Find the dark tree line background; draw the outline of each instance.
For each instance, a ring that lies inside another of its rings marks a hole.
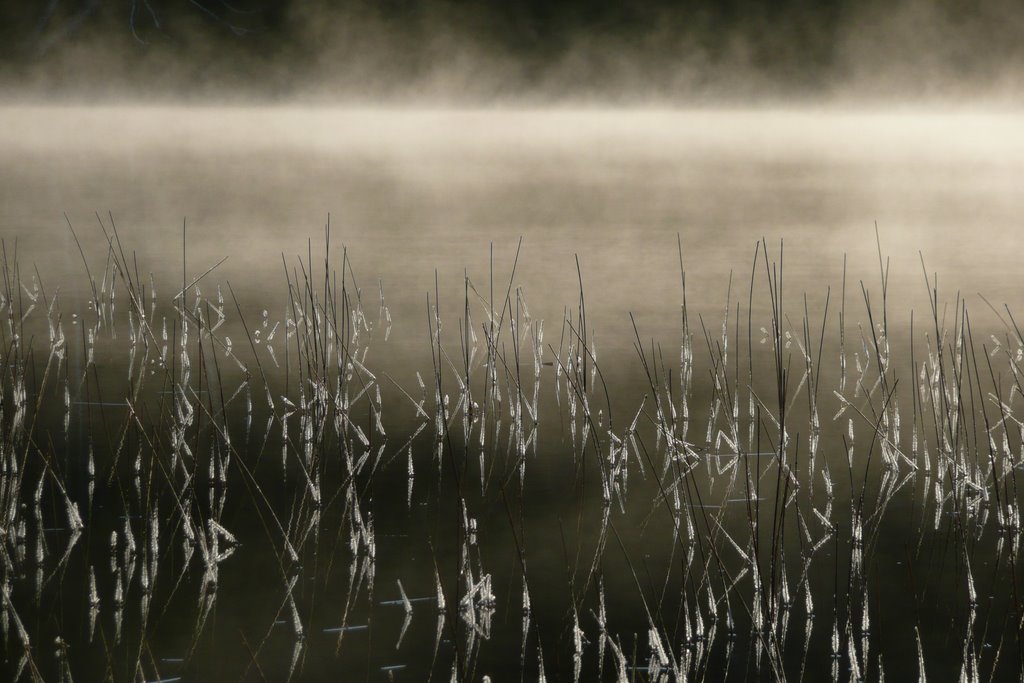
[[[1024,60],[1024,5],[1013,0],[558,0],[339,0],[46,0],[42,2],[0,1],[0,86],[9,94],[100,98],[113,95],[284,98],[298,95],[378,98],[434,96],[459,99],[544,98],[660,99],[818,95],[844,91],[884,94],[1017,93]]]

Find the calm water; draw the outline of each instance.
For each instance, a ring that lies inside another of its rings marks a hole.
[[[365,286],[382,279],[396,306],[418,311],[435,274],[458,292],[464,268],[479,282],[487,278],[489,245],[493,243],[497,270],[508,273],[519,237],[524,239],[519,268],[523,285],[551,302],[547,317],[556,319],[578,285],[573,255],[580,258],[598,329],[618,330],[625,309],[659,318],[662,293],[677,291],[676,235],[682,238],[693,296],[718,308],[730,269],[745,274],[757,240],[787,240],[792,291],[818,292],[840,280],[843,253],[849,253],[852,281],[876,276],[875,221],[892,264],[894,294],[903,300],[924,291],[918,253],[923,250],[929,270],[941,273],[948,291],[984,292],[994,300],[1009,301],[1023,294],[1014,270],[1024,197],[1018,190],[1024,162],[1024,131],[1019,114],[904,112],[765,111],[631,112],[609,111],[393,111],[111,108],[107,109],[10,109],[0,112],[0,233],[8,242],[17,237],[26,262],[45,263],[47,278],[75,283],[83,269],[61,213],[66,211],[85,242],[102,242],[93,213],[111,213],[147,271],[178,273],[182,220],[188,217],[188,258],[197,271],[230,257],[217,273],[249,288],[265,283],[277,290],[281,257],[305,253],[306,238],[319,242],[329,213],[336,246],[346,244]]]
[[[1003,305],[1019,320],[1024,120],[1014,113],[827,111],[423,111],[117,108],[0,110],[0,233],[5,243],[3,468],[5,670],[30,679],[199,680],[538,678],[649,676],[659,667],[719,679],[917,676],[919,635],[929,677],[980,674],[1013,681],[1021,669],[1016,591],[1018,427],[1021,339]],[[772,288],[781,260],[785,306],[773,335]],[[678,238],[686,273],[689,337],[682,334]],[[920,260],[940,287],[934,316]],[[884,317],[876,225],[888,271]],[[786,397],[780,401],[776,359],[786,370]],[[113,216],[121,244],[107,249]],[[438,579],[450,604],[437,610]],[[789,434],[781,459],[779,420]]]

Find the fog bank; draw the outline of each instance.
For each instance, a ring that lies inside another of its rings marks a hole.
[[[270,0],[232,4],[146,0],[120,3],[86,2],[19,3],[0,9],[0,88],[6,100],[314,101],[451,103],[574,102],[682,104],[805,101],[957,101],[1016,102],[1024,91],[1024,9],[1009,0],[954,1],[882,0],[751,2],[604,2],[461,3],[450,0],[393,1],[384,3]]]

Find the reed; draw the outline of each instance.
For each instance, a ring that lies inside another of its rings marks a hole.
[[[755,245],[745,298],[729,274],[718,314],[699,311],[687,287],[683,243],[679,240],[679,355],[645,334],[638,319],[624,311],[623,330],[599,330],[588,316],[587,263],[571,263],[579,294],[563,312],[557,344],[518,280],[521,242],[497,288],[493,246],[483,281],[464,270],[456,296],[436,281],[425,301],[426,327],[394,314],[382,284],[363,290],[347,249],[335,246],[328,218],[321,245],[282,261],[281,301],[255,300],[216,277],[227,259],[195,265],[183,225],[180,283],[148,282],[110,215],[96,218],[105,249],[102,267],[91,261],[69,220],[85,281],[77,294],[45,289],[38,270],[23,271],[14,250],[0,249],[0,559],[3,569],[0,621],[8,680],[176,680],[221,675],[268,680],[316,678],[327,670],[361,676],[479,679],[514,670],[521,680],[684,680],[735,677],[782,679],[899,679],[956,670],[964,681],[1024,674],[1018,575],[1024,338],[1009,306],[979,305],[958,294],[946,305],[922,261],[928,301],[926,313],[894,311],[887,258],[877,231],[878,275],[859,283],[859,302],[848,298],[846,257],[839,286],[823,282],[822,292],[790,292],[785,246]],[[430,368],[390,363],[392,329],[425,331]]]

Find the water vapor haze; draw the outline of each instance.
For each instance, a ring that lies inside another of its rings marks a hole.
[[[54,0],[48,4],[8,3],[0,12],[0,85],[8,99],[289,100],[468,103],[573,102],[688,104],[712,102],[875,100],[1016,101],[1024,90],[1024,12],[1010,0],[788,1],[597,3],[582,2],[464,3],[451,0],[348,2],[270,0],[237,3],[136,0],[126,3]]]

